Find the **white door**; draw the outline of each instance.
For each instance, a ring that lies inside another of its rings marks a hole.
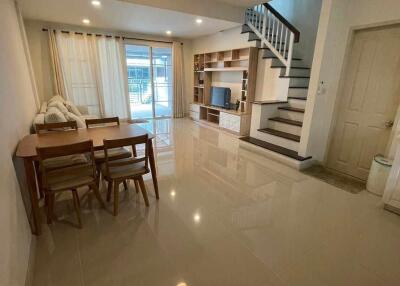
[[[385,154],[391,131],[391,124],[394,120],[400,96],[400,26],[392,26],[386,28],[363,30],[355,33],[345,74],[343,93],[339,95],[341,98],[328,159],[328,167],[363,180],[367,179],[371,163],[374,155],[379,153]]]

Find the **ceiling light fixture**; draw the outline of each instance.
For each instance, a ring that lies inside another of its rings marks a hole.
[[[198,18],[197,20],[196,18],[196,23],[200,24],[204,21],[202,19]]]
[[[169,30],[167,30],[166,33],[167,35],[171,35],[173,33]]]
[[[90,20],[85,18],[86,19],[84,19],[81,21],[85,24],[90,24]]]
[[[95,0],[91,1],[91,3],[92,5],[97,7],[101,6],[101,2],[97,0]]]

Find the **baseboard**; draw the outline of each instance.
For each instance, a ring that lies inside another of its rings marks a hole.
[[[33,284],[34,266],[35,262],[36,246],[36,237],[34,236],[32,236],[31,241],[29,255],[28,267],[27,269],[25,281],[25,286],[32,286]]]

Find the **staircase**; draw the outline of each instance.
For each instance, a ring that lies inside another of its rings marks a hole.
[[[310,161],[311,157],[301,157],[298,153],[305,110],[311,70],[294,52],[295,44],[299,42],[300,32],[271,6],[267,3],[247,9],[246,14],[246,23],[242,27],[242,34],[247,33],[249,42],[254,42],[258,48],[263,50],[263,59],[270,62],[271,69],[280,69],[279,80],[288,82],[287,95],[285,99],[253,103],[253,110],[250,136],[241,138],[241,146],[249,148],[249,144],[263,150],[270,157],[275,157],[290,165],[300,169]]]

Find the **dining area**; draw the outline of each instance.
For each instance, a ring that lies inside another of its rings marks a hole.
[[[80,190],[85,190],[85,196],[92,195],[100,208],[114,216],[118,216],[120,205],[120,191],[130,192],[131,185],[142,198],[146,207],[150,206],[147,190],[143,177],[149,173],[154,188],[155,198],[159,199],[156,162],[153,141],[155,137],[152,133],[137,124],[130,122],[121,123],[118,117],[85,120],[86,128],[78,128],[75,121],[39,124],[35,125],[35,133],[23,137],[17,146],[16,157],[23,160],[24,177],[26,182],[26,188],[21,188],[22,195],[25,199],[25,207],[32,234],[39,236],[42,232],[42,221],[45,216],[47,224],[52,224],[57,218],[54,210],[59,197],[63,196],[70,200],[77,218],[71,224],[78,229],[84,227],[81,214],[81,203]]]

